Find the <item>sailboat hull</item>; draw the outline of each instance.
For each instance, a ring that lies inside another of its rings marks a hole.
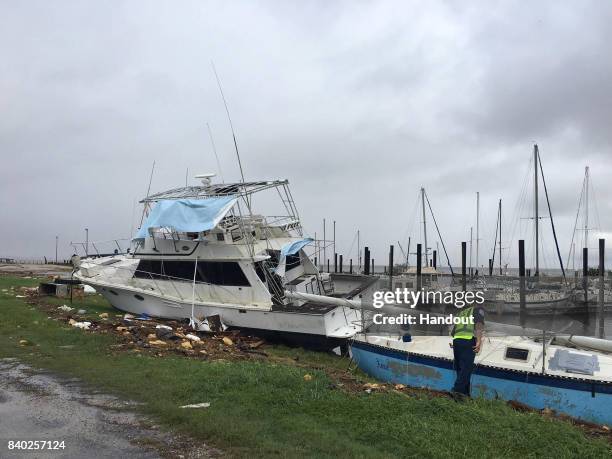
[[[577,418],[592,422],[610,425],[612,421],[612,384],[608,382],[589,381],[576,378],[566,378],[481,365],[477,365],[471,380],[472,396],[494,399],[514,400],[537,409],[547,408]],[[352,356],[359,368],[374,377],[383,381],[442,391],[450,391],[454,383],[455,375],[451,359],[412,353],[366,342],[362,340],[354,340],[351,345]]]

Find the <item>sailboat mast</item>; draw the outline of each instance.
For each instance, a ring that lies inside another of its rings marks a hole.
[[[534,210],[535,232],[535,276],[538,277],[539,275],[539,226],[538,203],[538,147],[536,143],[534,146]]]
[[[585,169],[585,223],[584,232],[585,236],[584,243],[584,247],[588,249],[588,235],[589,227],[588,229],[589,209],[589,166],[586,166]]]
[[[326,220],[324,217],[323,222],[323,262],[322,264],[324,268],[322,269],[324,270],[327,263],[326,248],[327,244],[326,235]]]
[[[361,257],[360,238],[360,230],[357,230],[357,241],[358,259],[358,273],[361,269]]]
[[[500,198],[499,203],[499,274],[501,277],[502,273],[502,201]]]
[[[423,187],[421,189],[422,209],[423,221],[424,243],[425,265],[425,266],[429,266],[427,243],[426,217],[425,204],[425,191]]]
[[[476,202],[477,206],[476,219],[476,269],[478,272],[479,268],[479,192],[476,192]]]
[[[470,243],[469,262],[469,275],[471,278],[472,274],[472,256],[473,236],[473,227],[470,227]]]
[[[409,265],[409,259],[411,243],[411,238],[409,235],[408,241],[406,257],[406,266],[408,269]]]

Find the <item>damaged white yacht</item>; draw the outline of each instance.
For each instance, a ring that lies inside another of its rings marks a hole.
[[[211,182],[212,174],[199,176],[203,185],[182,187],[151,195],[141,201],[144,205],[143,223],[132,243],[131,253],[83,259],[73,275],[82,282],[92,286],[116,308],[130,313],[177,319],[190,319],[193,324],[203,324],[210,316],[216,316],[227,326],[274,334],[289,334],[301,341],[334,346],[352,337],[362,329],[360,298],[375,287],[375,279],[364,277],[360,287],[341,297],[333,297],[329,279],[319,271],[304,250],[313,239],[304,237],[299,216],[286,180],[215,184]],[[272,192],[277,201],[280,196],[284,216],[266,216],[253,213],[254,200],[265,204],[267,200],[259,197],[266,191]]]

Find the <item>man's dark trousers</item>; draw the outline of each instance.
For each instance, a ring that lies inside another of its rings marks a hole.
[[[456,381],[452,390],[455,392],[461,393],[467,396],[470,396],[470,379],[474,366],[475,352],[473,348],[475,344],[475,339],[453,339],[454,364],[454,368],[457,373]]]

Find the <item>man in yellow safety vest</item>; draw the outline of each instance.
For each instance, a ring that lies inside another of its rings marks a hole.
[[[474,366],[475,355],[479,352],[482,346],[484,323],[484,309],[470,306],[462,309],[458,316],[462,321],[453,327],[452,333],[453,339],[454,366],[457,376],[452,392],[461,394],[466,396],[470,396],[470,381]]]

